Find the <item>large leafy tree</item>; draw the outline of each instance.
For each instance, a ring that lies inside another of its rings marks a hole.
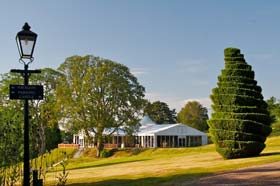
[[[195,128],[199,130],[204,131],[208,130],[207,120],[208,120],[208,114],[207,108],[202,106],[199,102],[195,101],[190,101],[186,103],[186,104],[181,110],[178,114],[177,118],[178,122],[185,124],[191,127]]]
[[[44,100],[31,100],[31,107],[30,111],[32,118],[30,122],[32,125],[32,132],[33,142],[36,144],[39,155],[44,154],[48,149],[48,151],[57,147],[57,144],[61,142],[61,138],[60,131],[58,123],[61,118],[60,111],[57,109],[56,104],[57,98],[56,100],[56,95],[55,88],[56,90],[57,79],[62,75],[58,71],[48,68],[44,68],[40,74],[32,75],[30,79],[30,84],[36,84],[43,85],[44,89]]]
[[[44,100],[29,100],[30,120],[30,148],[32,146],[31,157],[35,157],[46,152],[46,151],[57,147],[57,144],[61,141],[60,136],[60,132],[58,126],[59,117],[59,112],[55,108],[56,99],[55,92],[55,81],[60,75],[57,71],[50,69],[42,69],[42,73],[40,74],[30,76],[29,84],[42,85],[44,86]],[[8,114],[4,114],[10,117],[14,119],[17,117],[19,122],[10,122],[14,125],[22,126],[23,120],[23,102],[20,100],[9,100],[9,84],[23,84],[23,78],[21,75],[13,73],[6,73],[1,76],[0,87],[0,95],[1,109]],[[18,142],[22,142],[20,139]]]
[[[100,152],[104,149],[103,142],[104,139],[103,132],[105,128],[112,128],[115,130],[121,127],[126,130],[130,129],[138,123],[138,117],[143,109],[144,101],[144,87],[139,84],[136,78],[132,75],[127,67],[121,64],[105,59],[88,55],[84,57],[78,56],[74,56],[67,58],[65,62],[59,67],[59,71],[63,73],[63,75],[59,82],[57,89],[58,100],[60,105],[60,110],[64,113],[66,128],[76,131],[83,129],[87,133],[92,130],[95,134],[95,138],[97,146],[97,157],[100,157]]]
[[[280,102],[276,100],[276,98],[274,97],[269,98],[267,101],[266,99],[266,104],[267,102],[269,113],[270,111],[271,118],[273,122],[278,121],[280,120]]]
[[[280,103],[279,99],[278,102],[275,97],[272,97],[266,101],[268,105],[268,109],[270,113],[271,120],[273,121],[272,126],[272,134],[270,135],[280,135]]]
[[[15,108],[6,106],[0,108],[0,163],[0,185],[14,185],[19,179],[21,167],[21,163],[23,159],[23,121],[19,114],[19,110],[15,110]]]
[[[257,85],[257,81],[254,80],[254,71],[252,71],[252,67],[246,63],[243,54],[241,54],[239,49],[235,48],[228,48],[224,50],[225,56],[225,67],[218,78],[218,87],[213,89],[211,97],[213,103],[212,107],[213,109],[212,117],[209,121],[210,131],[212,138],[216,146],[217,151],[226,159],[246,157],[257,156],[265,147],[264,143],[272,128],[270,127],[271,121],[266,103],[263,99],[261,92],[261,87]]]
[[[23,116],[22,112],[23,104],[19,101],[15,100],[11,101],[9,99],[9,82],[17,83],[22,81],[20,76],[13,76],[7,73],[1,75],[0,86],[0,177],[5,175],[5,171],[8,167],[17,163],[23,160]]]
[[[158,124],[165,124],[176,123],[176,114],[175,109],[171,110],[169,108],[167,104],[163,102],[159,101],[156,101],[152,103],[148,102],[144,110],[144,113],[149,116],[152,120]]]
[[[1,107],[0,110],[0,162],[0,169],[2,168],[1,167],[5,167],[18,163],[23,160],[23,117],[20,116],[20,110],[17,110],[10,106],[5,106],[7,107]]]

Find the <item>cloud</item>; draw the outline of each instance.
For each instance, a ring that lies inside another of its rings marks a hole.
[[[161,95],[161,94],[153,92],[147,93],[149,92],[146,92],[145,97],[147,99],[152,102],[156,101],[160,101],[164,96]]]
[[[197,73],[204,72],[206,69],[205,61],[201,59],[186,59],[188,60],[184,60],[180,62],[178,62],[178,65],[180,69],[185,71],[189,73]]]
[[[209,81],[207,80],[202,79],[204,80],[196,79],[194,79],[191,83],[193,84],[191,85],[198,86],[205,86],[209,85]]]
[[[148,73],[148,70],[144,68],[132,68],[131,71],[132,74],[136,76],[140,76]]]
[[[152,93],[150,92],[145,94],[145,98],[149,100],[150,102],[159,101],[164,102],[168,105],[170,109],[174,109],[177,111],[179,110],[177,109],[181,109],[180,101],[181,100],[176,97],[172,97],[172,96],[165,95],[158,93],[152,92]]]
[[[272,60],[274,56],[272,55],[274,54],[265,53],[261,53],[259,54],[254,54],[250,56],[249,54],[249,58],[250,57],[254,60],[267,61],[271,61],[271,58]]]

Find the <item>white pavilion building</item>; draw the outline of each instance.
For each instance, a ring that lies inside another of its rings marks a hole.
[[[151,120],[147,115],[140,122],[140,127],[138,131],[133,134],[134,138],[131,143],[131,137],[129,138],[125,132],[120,129],[115,132],[109,137],[107,138],[105,146],[115,148],[120,147],[133,146],[145,148],[170,147],[186,147],[199,146],[208,144],[208,138],[207,134],[198,130],[181,123],[171,124],[157,124]],[[75,135],[73,142],[80,145],[80,147],[85,147],[85,136],[83,130],[79,134]],[[112,130],[108,129],[103,132],[105,136],[111,133]],[[94,133],[90,132],[91,135],[94,136]]]

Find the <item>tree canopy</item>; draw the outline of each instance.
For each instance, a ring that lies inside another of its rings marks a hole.
[[[103,132],[105,128],[112,128],[116,130],[121,127],[126,131],[130,131],[138,122],[145,102],[144,99],[144,87],[140,85],[135,77],[130,72],[126,66],[110,60],[89,55],[84,57],[78,56],[74,56],[67,58],[65,62],[59,67],[59,71],[64,75],[59,79],[57,89],[58,103],[65,119],[65,127],[74,131],[85,129],[85,132],[92,131],[95,133],[95,141],[97,144],[97,155],[99,158],[101,150],[103,150]]]
[[[177,118],[178,122],[185,124],[191,127],[195,128],[199,130],[204,131],[208,130],[207,119],[208,121],[208,112],[207,108],[202,106],[199,102],[195,101],[189,101],[191,102],[187,102],[186,104],[181,110],[178,114]]]
[[[42,72],[35,75],[35,74],[30,77],[30,84],[39,85],[43,85],[44,89],[44,100],[30,100],[31,103],[30,114],[32,117],[30,122],[33,123],[32,129],[33,137],[33,142],[38,143],[38,154],[40,155],[57,147],[57,144],[62,141],[60,133],[59,124],[61,117],[60,112],[56,106],[57,98],[55,90],[57,86],[57,79],[62,75],[57,71],[49,68],[41,69]]]
[[[159,101],[156,101],[152,103],[148,102],[146,106],[145,105],[144,113],[149,116],[152,120],[158,124],[169,124],[176,123],[176,114],[175,109],[171,110],[169,108],[167,104],[163,102]]]
[[[254,71],[252,71],[252,67],[246,63],[243,54],[241,54],[239,49],[235,48],[228,48],[224,50],[225,58],[225,67],[218,78],[218,87],[213,89],[211,97],[213,111],[212,116],[208,123],[210,127],[210,132],[213,140],[216,145],[217,151],[226,159],[246,157],[257,156],[265,147],[264,143],[271,130],[270,126],[271,122],[266,102],[263,99],[261,92],[261,87],[257,85],[257,81],[254,80]]]
[[[268,105],[268,109],[270,114],[270,117],[273,123],[272,124],[272,134],[270,135],[280,135],[280,101],[275,98],[276,97],[272,97],[266,101]]]
[[[30,84],[40,85],[44,86],[44,100],[35,100],[29,101],[30,115],[30,148],[33,148],[30,152],[31,158],[37,157],[37,156],[46,152],[46,150],[50,150],[57,147],[57,144],[61,141],[60,136],[60,132],[58,126],[58,117],[56,117],[55,102],[54,87],[56,78],[59,76],[59,73],[51,69],[42,69],[42,73],[37,75],[30,76]],[[23,102],[20,100],[9,100],[9,84],[23,84],[23,79],[19,74],[11,73],[7,73],[2,75],[1,74],[0,85],[0,136],[1,134],[0,143],[0,150],[1,162],[3,162],[2,166],[7,166],[22,161],[23,155]]]

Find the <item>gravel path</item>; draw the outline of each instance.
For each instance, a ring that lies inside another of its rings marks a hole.
[[[78,148],[78,150],[73,156],[74,159],[80,158],[82,155],[84,150],[80,148],[79,150]]]
[[[239,169],[235,171],[217,174],[214,175],[201,178],[197,181],[193,182],[191,185],[200,186],[280,186],[280,162],[275,162],[277,163],[271,163],[259,166],[257,166],[249,168],[245,168]],[[190,185],[190,184],[191,183],[184,184],[186,185]]]

